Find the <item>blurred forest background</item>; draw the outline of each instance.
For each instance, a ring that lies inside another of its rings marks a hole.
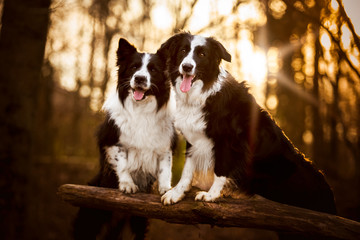
[[[70,239],[71,221],[77,209],[60,201],[55,194],[59,185],[67,183],[86,184],[98,169],[98,154],[94,133],[103,116],[100,109],[108,90],[114,87],[116,79],[115,53],[119,37],[125,37],[142,51],[155,52],[161,43],[180,30],[187,30],[193,33],[216,37],[231,52],[233,61],[224,65],[239,81],[247,80],[259,104],[271,112],[278,123],[296,146],[322,169],[334,191],[340,216],[360,221],[360,38],[360,2],[356,0],[173,0],[135,0],[131,1],[97,0],[0,0],[0,164],[0,239]],[[163,239],[209,239],[277,239],[273,234],[264,231],[212,228],[205,226],[184,226],[153,221],[150,226],[150,239]],[[181,159],[174,166],[181,165]]]

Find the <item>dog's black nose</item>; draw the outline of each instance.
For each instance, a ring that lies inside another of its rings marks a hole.
[[[135,76],[134,80],[135,84],[140,84],[138,85],[145,84],[147,82],[146,79],[146,77],[144,76]]]
[[[182,69],[186,72],[188,73],[189,72],[193,69],[193,65],[192,64],[184,63],[186,64],[182,64]]]

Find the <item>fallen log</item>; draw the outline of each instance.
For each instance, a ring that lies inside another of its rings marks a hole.
[[[215,203],[200,202],[194,201],[194,192],[188,194],[184,200],[174,205],[168,206],[164,206],[160,201],[160,195],[140,193],[132,194],[124,194],[115,189],[111,189],[79,185],[66,184],[59,187],[58,194],[63,200],[75,206],[130,213],[134,215],[163,220],[171,223],[190,224],[209,224],[224,227],[236,227],[266,229],[270,230],[297,233],[312,236],[320,236],[339,239],[359,239],[360,235],[360,223],[334,215],[318,212],[274,202],[260,197],[245,199],[240,199],[222,198]]]

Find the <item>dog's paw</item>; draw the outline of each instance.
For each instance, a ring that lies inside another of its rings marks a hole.
[[[212,202],[216,201],[216,199],[220,197],[219,195],[211,193],[212,192],[200,191],[196,193],[195,201],[201,201]]]
[[[171,189],[171,186],[169,185],[167,186],[159,186],[159,190],[158,188],[160,195],[166,194],[165,193]]]
[[[119,185],[119,189],[121,192],[128,193],[134,193],[138,191],[138,188],[134,183],[130,182],[120,182]]]
[[[165,205],[169,205],[174,204],[178,202],[185,197],[185,193],[181,191],[178,191],[174,188],[165,193],[161,198],[162,203]]]

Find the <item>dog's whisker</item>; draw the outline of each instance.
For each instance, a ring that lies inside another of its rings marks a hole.
[[[118,87],[125,87],[129,86],[130,88],[130,82],[123,82],[119,84],[118,83]]]

